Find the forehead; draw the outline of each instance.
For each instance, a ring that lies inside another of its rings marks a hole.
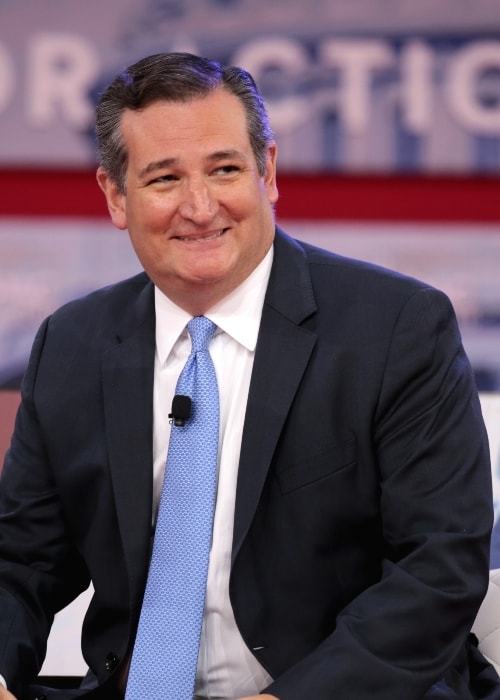
[[[239,141],[241,145],[249,145],[249,140],[245,110],[240,100],[222,87],[204,97],[182,102],[158,100],[138,110],[126,109],[123,114],[121,124],[123,138],[130,153],[136,148],[147,148],[148,144],[153,145],[156,149],[159,145],[186,148],[190,145],[214,144],[216,142]]]

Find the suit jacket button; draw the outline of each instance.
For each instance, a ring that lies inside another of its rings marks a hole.
[[[112,671],[117,667],[119,660],[117,656],[114,652],[110,652],[107,656],[105,662],[105,667],[106,671],[110,672]]]
[[[47,695],[44,693],[42,693],[42,694],[36,697],[35,700],[47,700]]]

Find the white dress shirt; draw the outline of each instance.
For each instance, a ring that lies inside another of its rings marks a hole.
[[[208,575],[207,589],[196,685],[196,696],[213,700],[229,700],[259,693],[272,679],[247,648],[236,626],[229,598],[229,580],[237,475],[243,427],[251,375],[264,298],[272,262],[272,247],[265,258],[246,280],[233,292],[205,315],[218,326],[209,348],[215,366],[220,396],[220,432],[217,497]],[[156,348],[154,390],[154,419],[153,442],[154,468],[154,518],[158,505],[166,460],[170,430],[169,414],[177,380],[191,349],[191,343],[185,327],[191,316],[171,302],[159,289],[155,287],[156,331]]]

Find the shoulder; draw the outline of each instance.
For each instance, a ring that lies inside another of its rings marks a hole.
[[[88,335],[101,329],[115,330],[132,317],[137,317],[138,312],[142,316],[146,316],[154,307],[153,285],[145,273],[141,273],[132,277],[96,290],[86,295],[68,302],[53,312],[46,321],[46,325],[53,331],[60,329],[66,333],[70,329],[77,334],[84,333]]]
[[[295,285],[300,280],[301,288],[314,298],[317,310],[323,316],[353,314],[360,322],[395,323],[400,314],[414,313],[418,316],[431,312],[448,317],[454,315],[450,300],[444,292],[421,280],[375,264],[344,256],[291,237],[278,229],[275,244],[276,264],[291,270]]]
[[[145,272],[139,274],[93,291],[86,295],[70,301],[59,308],[51,315],[52,319],[61,319],[98,312],[113,314],[122,311],[135,302],[148,288],[153,286]]]
[[[80,347],[88,349],[105,346],[116,341],[117,337],[129,334],[130,330],[142,325],[146,322],[154,326],[154,286],[145,273],[141,273],[133,277],[96,290],[86,295],[68,302],[56,310],[42,323],[35,340],[35,348],[42,345],[46,347],[50,339],[52,348],[58,348],[60,352],[72,352],[71,348]]]
[[[409,293],[424,289],[434,289],[431,285],[423,281],[388,268],[358,259],[347,257],[290,236],[277,227],[275,246],[278,259],[286,264],[291,259],[301,259],[308,266],[312,280],[331,288],[342,288],[360,293],[363,289],[371,290],[375,289],[380,292],[386,290],[395,292],[400,289],[403,293]]]
[[[91,368],[99,365],[102,355],[128,335],[132,334],[139,328],[145,328],[148,339],[154,336],[154,286],[144,272],[133,277],[94,291],[80,298],[70,301],[55,311],[42,323],[35,337],[25,378],[25,387],[37,377],[46,376],[48,385],[63,381],[64,376],[71,374],[88,376]]]

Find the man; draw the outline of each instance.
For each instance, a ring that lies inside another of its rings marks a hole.
[[[126,686],[149,566],[151,521],[155,520],[168,445],[169,415],[176,382],[190,349],[185,327],[192,317],[206,315],[218,328],[209,348],[221,395],[218,487],[195,690],[199,698],[309,700],[413,700],[499,698],[496,676],[467,637],[487,585],[492,503],[487,442],[471,371],[463,351],[452,308],[444,295],[422,283],[294,241],[275,227],[273,209],[277,200],[276,151],[262,101],[249,74],[185,54],[163,54],[143,59],[120,75],[103,95],[96,114],[100,162],[97,177],[116,227],[127,230],[145,273],[65,306],[44,323],[36,339],[23,386],[23,398],[2,477],[0,535],[1,671],[7,686],[0,698],[34,697],[30,688],[41,665],[52,616],[92,582],[96,591],[83,627],[83,652],[90,669],[85,685],[95,697],[118,698]],[[161,639],[151,639],[151,674],[161,665]],[[73,697],[89,691],[82,689],[58,697]]]

